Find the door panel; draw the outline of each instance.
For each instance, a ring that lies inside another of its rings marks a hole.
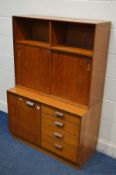
[[[23,98],[19,96],[18,96],[8,93],[8,102],[9,120],[9,126],[12,133],[25,139],[35,144],[40,145],[40,105],[32,102],[30,102],[34,104],[33,106],[26,104],[28,100],[28,99]]]
[[[50,51],[46,49],[38,48],[35,47],[18,44],[17,43],[16,50],[16,61],[15,59],[16,67],[16,84],[19,85],[39,91],[50,94],[50,81],[51,63],[51,58]]]
[[[32,142],[36,144],[36,143],[39,144],[40,144],[40,126],[41,128],[40,123],[40,104],[36,104],[35,102],[33,106],[31,106],[27,104],[26,103],[27,102],[29,101],[26,100],[25,99],[26,111],[25,119],[24,124],[25,122],[24,129],[24,135],[25,139],[27,139]],[[29,102],[31,103],[30,100]]]
[[[9,117],[9,121],[10,129],[12,132],[13,133],[21,137],[23,137],[24,133],[24,118],[25,114],[24,101],[22,101],[22,98],[19,98],[14,96],[10,94],[8,96],[8,105]]]
[[[91,62],[90,60],[86,58],[82,58],[78,56],[76,56],[72,54],[66,54],[55,52],[53,52],[52,55],[52,88],[51,93],[56,96],[81,104],[86,105],[88,104],[90,87],[91,73]]]

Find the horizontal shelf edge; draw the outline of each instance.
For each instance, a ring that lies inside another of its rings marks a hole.
[[[60,46],[55,46],[51,47],[51,50],[62,51],[63,52],[72,53],[85,56],[92,57],[93,57],[93,52],[85,49],[77,48],[68,47]]]
[[[27,40],[20,40],[16,41],[16,44],[20,44],[27,45],[35,47],[39,47],[48,49],[53,50],[59,51],[67,53],[71,53],[85,56],[92,57],[93,57],[93,51],[85,49],[79,48],[73,47],[75,48],[71,47],[61,46],[62,45],[56,46],[50,46],[50,44],[48,43],[41,42],[37,41]]]
[[[38,41],[28,40],[18,40],[17,39],[16,44],[20,44],[32,46],[38,47],[47,48],[49,49],[50,47],[49,43],[42,42]]]
[[[41,94],[39,92],[37,93],[30,91],[24,88],[20,87],[16,86],[18,87],[15,87],[11,89],[8,90],[9,93],[12,93],[16,95],[22,96],[26,98],[28,98],[34,101],[44,104],[49,105],[49,106],[57,108],[73,114],[82,117],[86,115],[88,111],[88,110],[87,106],[86,108],[72,105],[68,103],[66,103],[62,101],[61,101],[49,96]]]

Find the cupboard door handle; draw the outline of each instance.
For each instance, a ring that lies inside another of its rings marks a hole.
[[[63,135],[57,132],[54,132],[54,136],[59,138],[63,138]]]
[[[64,115],[64,114],[58,111],[55,111],[55,115],[59,117],[63,117]]]
[[[87,62],[87,71],[91,71],[91,62]]]
[[[21,102],[23,100],[20,96],[19,99]]]
[[[34,106],[34,103],[29,101],[26,101],[26,104],[29,106]]]
[[[56,120],[54,124],[57,126],[62,127],[64,126],[64,123],[57,121]]]
[[[36,109],[39,110],[40,110],[40,106],[37,105]]]
[[[57,149],[62,150],[63,149],[62,145],[56,144],[54,144],[54,147]]]

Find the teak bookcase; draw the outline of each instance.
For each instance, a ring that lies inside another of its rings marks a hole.
[[[12,134],[27,141],[32,143],[38,147],[49,152],[57,157],[61,157],[79,167],[83,165],[95,151],[98,139],[100,118],[101,109],[104,85],[109,39],[111,23],[106,21],[77,19],[57,17],[33,16],[13,16],[13,23],[14,52],[15,62],[15,74],[16,86],[13,88],[7,91],[8,101],[9,127]]]

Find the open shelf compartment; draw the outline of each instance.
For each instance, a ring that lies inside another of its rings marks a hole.
[[[52,39],[51,38],[52,44],[52,46],[54,50],[59,50],[64,51],[68,50],[68,52],[72,52],[77,53],[88,56],[93,56],[94,38],[95,29],[95,25],[91,24],[83,24],[77,23],[65,22],[61,22],[55,21],[53,22],[52,23],[52,31],[51,35]]]
[[[39,46],[43,45],[48,46],[49,44],[49,21],[45,20],[37,19],[26,18],[20,17],[13,17],[13,22],[14,26],[13,24],[15,38],[15,42],[17,43],[33,45],[39,45]]]

